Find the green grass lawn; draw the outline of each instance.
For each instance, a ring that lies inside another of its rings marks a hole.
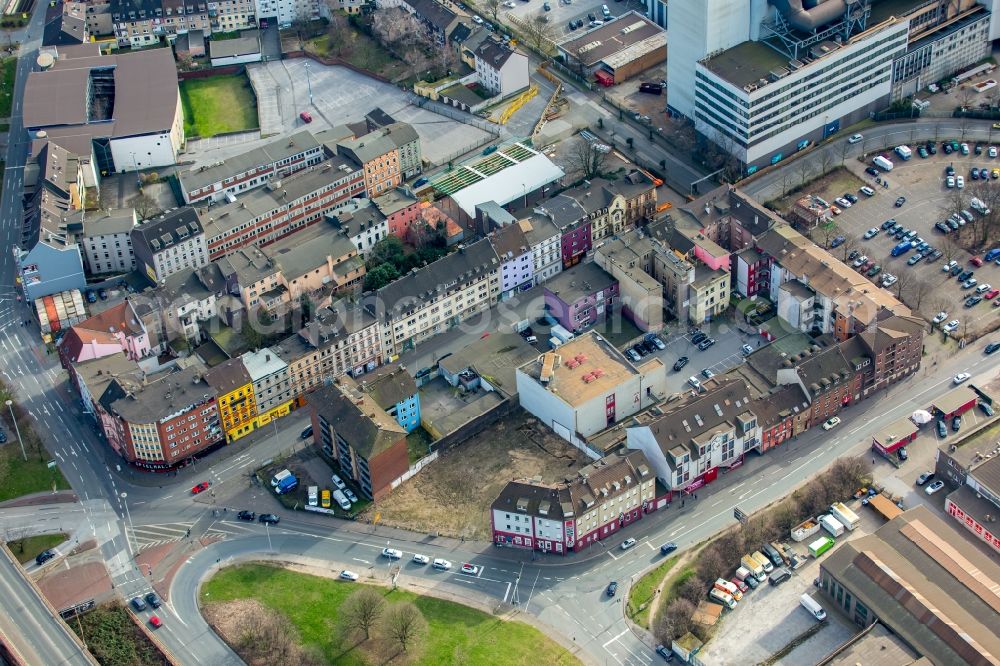
[[[575,664],[579,662],[566,651],[533,627],[519,622],[507,622],[466,606],[404,591],[375,587],[384,593],[388,602],[411,601],[421,610],[429,626],[427,641],[421,658],[414,663],[430,665],[461,664],[465,666],[504,664]],[[298,631],[303,645],[317,647],[327,664],[364,665],[363,655],[352,648],[343,648],[335,642],[338,607],[359,584],[315,577],[265,565],[244,565],[226,569],[212,578],[203,586],[200,599],[202,604],[218,603],[251,597],[287,616]]]
[[[181,82],[180,89],[185,117],[185,133],[190,137],[209,137],[222,133],[250,130],[259,127],[255,96],[246,75],[242,74],[198,79],[190,79]]]
[[[651,606],[657,590],[668,573],[678,560],[678,555],[669,558],[640,578],[630,589],[627,604],[627,611],[632,620],[641,626],[647,627],[650,619]]]
[[[412,432],[407,435],[407,445],[409,462],[411,465],[429,454],[429,447],[433,440],[429,433],[420,425]]]
[[[8,542],[8,546],[11,551],[22,564],[33,561],[37,555],[46,550],[57,546],[66,540],[67,535],[63,533],[57,533],[55,534],[49,534],[33,536],[15,540]]]
[[[13,57],[3,59],[0,63],[0,85],[2,85],[2,93],[0,93],[0,117],[7,118],[11,116],[12,100],[12,93],[14,87],[17,65],[17,58]]]
[[[22,457],[16,434],[6,428],[9,442],[0,446],[0,502],[37,492],[50,492],[54,489],[59,490],[68,489],[69,485],[57,467],[49,469],[45,462],[40,462],[37,452],[26,440],[27,462]]]

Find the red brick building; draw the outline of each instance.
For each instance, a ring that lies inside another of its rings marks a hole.
[[[570,551],[578,551],[606,538],[614,538],[618,531],[660,507],[667,500],[656,497],[656,478],[643,452],[631,451],[607,456],[580,470],[576,478],[554,486],[525,481],[510,481],[491,505],[491,522],[494,542],[501,545],[565,554]]]
[[[199,364],[185,369],[163,372],[140,381],[133,377],[119,377],[111,382],[98,402],[109,418],[100,419],[110,445],[128,462],[147,469],[168,469],[188,461],[194,455],[223,440],[215,394],[202,377],[206,369]]]
[[[777,387],[771,392],[762,396],[751,402],[750,409],[757,417],[761,430],[761,443],[759,452],[763,453],[782,444],[793,437],[808,430],[811,412],[808,397],[797,383],[786,386]]]
[[[323,451],[332,459],[335,471],[353,482],[365,497],[378,500],[390,492],[395,481],[408,471],[409,463],[406,440],[407,432],[369,396],[360,391],[354,383],[342,380],[339,384],[321,387],[307,397],[312,413],[312,424],[315,441],[321,444]]]
[[[417,221],[421,219],[421,202],[397,190],[393,190],[386,194],[373,199],[372,203],[386,219],[390,234],[402,240],[407,240],[407,234],[411,226]]]

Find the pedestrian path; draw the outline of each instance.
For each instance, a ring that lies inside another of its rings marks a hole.
[[[137,552],[155,546],[179,541],[189,535],[193,522],[179,522],[162,524],[144,525],[127,529],[127,535]]]

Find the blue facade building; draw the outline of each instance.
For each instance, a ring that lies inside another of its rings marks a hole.
[[[384,410],[395,419],[397,423],[409,433],[421,425],[420,400],[418,390],[414,380],[402,366],[397,364],[384,366],[361,379],[360,384],[362,391],[369,396]]]

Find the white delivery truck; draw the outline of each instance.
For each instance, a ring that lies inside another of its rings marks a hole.
[[[852,531],[860,526],[860,518],[844,504],[841,502],[836,502],[831,505],[830,510],[831,515],[847,529]]]
[[[713,587],[713,588],[710,592],[710,597],[715,600],[721,603],[731,610],[736,607],[737,603],[731,595],[718,589]]]
[[[810,612],[817,621],[822,621],[826,619],[826,611],[808,594],[803,594],[800,599],[800,603],[806,610]]]
[[[292,476],[292,473],[287,468],[282,470],[275,474],[271,480],[272,487],[277,487],[284,480]]]
[[[893,164],[890,160],[880,155],[873,158],[873,164],[882,170],[887,172],[893,170]]]
[[[750,571],[759,581],[763,581],[766,577],[766,573],[762,564],[748,554],[742,557],[741,561],[741,565]]]
[[[843,534],[845,530],[844,526],[835,518],[827,513],[820,517],[820,522],[823,528],[833,536],[837,537]]]
[[[912,150],[908,146],[904,145],[900,145],[895,148],[895,151],[898,156],[905,161],[910,159],[912,156]]]

